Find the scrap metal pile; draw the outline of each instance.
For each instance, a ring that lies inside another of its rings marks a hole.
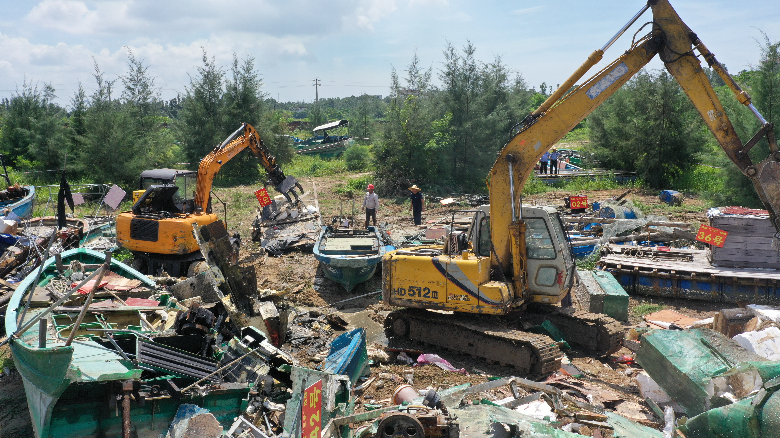
[[[292,202],[285,200],[283,196],[279,195],[270,204],[263,207],[257,214],[253,222],[252,240],[260,243],[263,249],[272,256],[279,256],[292,249],[309,250],[313,247],[321,227],[319,211],[315,206],[307,205],[302,201]]]

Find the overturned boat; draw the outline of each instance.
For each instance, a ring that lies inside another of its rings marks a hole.
[[[394,247],[383,243],[383,239],[378,228],[369,226],[368,229],[342,229],[325,226],[321,232],[313,250],[316,259],[320,261],[324,272],[327,278],[342,285],[349,293],[357,284],[367,281],[374,273],[377,265],[381,260],[386,251],[394,249]]]
[[[165,433],[181,404],[190,403],[207,408],[223,426],[229,426],[250,400],[250,388],[269,372],[271,366],[290,362],[282,353],[266,341],[262,333],[251,327],[238,330],[226,321],[218,306],[195,301],[186,307],[156,287],[155,281],[102,253],[79,247],[50,258],[20,283],[10,301],[5,321],[14,362],[22,378],[36,437],[87,437],[122,436],[157,437]]]

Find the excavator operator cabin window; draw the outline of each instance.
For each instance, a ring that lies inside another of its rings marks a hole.
[[[479,256],[486,257],[490,257],[491,246],[490,225],[490,221],[489,217],[483,215],[480,220],[479,226],[478,245],[477,252]]]
[[[533,259],[540,259],[551,260],[556,258],[556,252],[546,223],[543,218],[525,218],[526,226],[526,245],[528,258]]]

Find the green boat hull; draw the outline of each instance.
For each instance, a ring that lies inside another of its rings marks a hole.
[[[65,346],[62,341],[49,338],[46,348],[38,348],[39,324],[34,324],[10,343],[14,362],[22,378],[34,431],[37,438],[122,437],[122,402],[114,403],[124,380],[141,380],[142,371],[117,353],[92,340],[76,338],[71,346]],[[243,384],[223,384],[219,389],[213,390],[203,397],[174,399],[168,396],[146,399],[143,405],[135,401],[131,404],[130,416],[132,436],[155,438],[166,432],[181,403],[190,403],[209,409],[225,427],[229,426],[235,417],[242,412],[242,401],[247,398],[249,387]],[[17,320],[25,291],[31,288],[38,269],[18,284],[9,304],[5,322],[7,333],[16,333]],[[104,254],[83,248],[62,252],[62,261],[65,266],[75,259],[84,264],[100,264],[104,262]],[[155,284],[152,280],[126,265],[112,259],[111,270],[127,278],[140,280],[145,286],[153,288]],[[55,258],[45,261],[39,284],[46,282],[57,273]],[[25,314],[25,321],[29,321],[46,308],[32,308]],[[164,382],[142,382],[143,384],[164,386]]]

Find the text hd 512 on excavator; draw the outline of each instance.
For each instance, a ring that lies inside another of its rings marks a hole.
[[[197,262],[203,259],[198,243],[193,233],[193,225],[205,226],[218,221],[218,217],[211,209],[211,190],[214,178],[224,164],[248,147],[265,169],[271,184],[291,202],[296,202],[303,189],[294,177],[285,175],[255,129],[250,125],[245,123],[201,160],[198,171],[159,169],[145,171],[141,174],[140,187],[144,192],[134,203],[131,211],[120,213],[117,217],[117,244],[132,251],[140,269],[149,274],[155,274],[162,268],[171,276],[191,275]]]
[[[406,308],[391,313],[385,321],[387,338],[408,339],[439,346],[516,367],[523,374],[549,374],[560,367],[560,350],[549,336],[525,332],[524,328],[548,320],[562,332],[568,343],[589,354],[608,355],[618,350],[623,336],[622,325],[605,315],[587,313],[558,305],[570,292],[576,273],[575,265],[561,219],[554,208],[522,205],[521,192],[535,165],[544,153],[657,55],[680,84],[727,155],[753,183],[776,228],[780,203],[780,156],[771,124],[766,121],[751,103],[750,99],[692,31],[685,25],[667,0],[651,0],[605,46],[598,50],[536,110],[519,123],[519,131],[501,149],[488,177],[490,204],[474,211],[469,233],[459,236],[452,231],[446,245],[400,249],[386,254],[383,260],[383,300],[387,304]],[[746,144],[739,139],[701,65],[699,56],[724,80],[740,102],[749,108],[763,126]],[[631,48],[599,72],[578,85],[578,81],[602,58],[603,54],[647,9],[653,9],[648,34],[635,40]],[[752,162],[747,152],[765,136],[770,146],[770,155],[758,163]]]

